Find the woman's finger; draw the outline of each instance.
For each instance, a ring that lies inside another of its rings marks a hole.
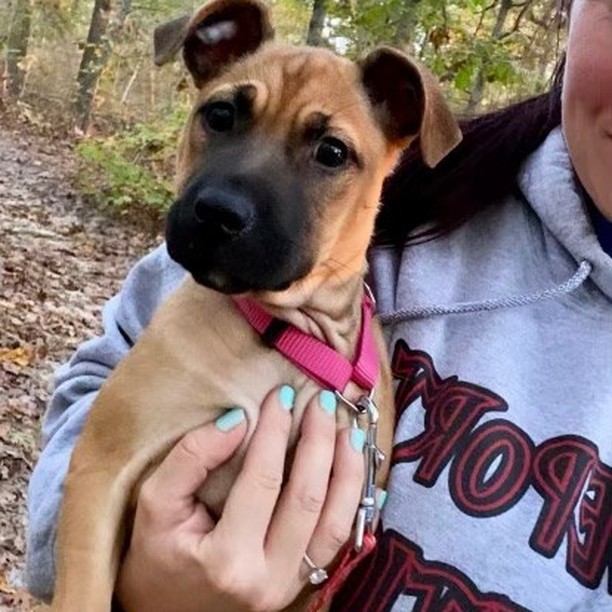
[[[292,421],[291,414],[296,393],[290,386],[284,386],[273,391],[267,396],[262,405],[260,418],[247,451],[242,469],[231,490],[220,520],[212,535],[217,540],[222,538],[232,546],[239,546],[243,549],[263,549],[263,545],[283,481],[285,459]]]
[[[209,472],[224,462],[235,452],[246,432],[246,422],[244,410],[235,408],[221,415],[215,423],[211,423],[187,433],[171,450],[159,466],[142,486],[139,496],[139,507],[155,520],[160,529],[185,522],[192,515],[196,502],[194,496],[206,478]]]
[[[301,558],[318,522],[327,494],[334,453],[336,434],[336,412],[337,400],[332,392],[323,391],[311,400],[304,414],[301,429],[301,435],[297,446],[290,477],[285,487],[269,531],[267,551],[268,558],[274,560],[277,571],[284,574],[297,572]]]
[[[317,566],[326,567],[332,563],[341,549],[350,538],[363,488],[364,472],[364,463],[363,448],[365,437],[363,430],[356,428],[346,428],[338,433],[337,437],[332,476],[326,501],[320,518],[306,552]],[[309,572],[305,566],[302,575],[305,580]]]

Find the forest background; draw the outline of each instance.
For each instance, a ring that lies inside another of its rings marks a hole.
[[[103,206],[122,214],[138,212],[159,219],[172,198],[173,153],[192,92],[188,75],[179,61],[157,69],[152,62],[152,33],[155,26],[198,7],[200,0],[1,0],[0,9],[0,110],[36,128],[73,142],[80,165],[77,188]],[[463,116],[481,112],[545,90],[563,47],[564,16],[560,0],[272,0],[276,35],[287,41],[328,47],[354,59],[378,44],[391,44],[406,49],[429,67],[439,79],[454,110]]]

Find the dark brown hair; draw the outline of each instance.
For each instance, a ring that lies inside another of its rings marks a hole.
[[[385,182],[382,198],[382,207],[377,219],[374,244],[403,246],[406,242],[416,242],[446,234],[474,216],[478,212],[498,202],[517,189],[516,180],[520,167],[529,154],[539,147],[551,131],[561,123],[561,89],[564,64],[563,58],[557,68],[552,86],[548,92],[493,112],[461,122],[464,139],[435,169],[428,168],[422,160],[417,142],[406,152],[394,174]],[[422,226],[422,230],[412,231]]]

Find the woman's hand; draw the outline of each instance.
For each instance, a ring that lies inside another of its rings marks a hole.
[[[117,597],[127,612],[203,612],[241,610],[279,610],[292,602],[308,580],[309,569],[303,561],[305,552],[320,567],[328,567],[349,537],[360,496],[363,477],[363,432],[357,429],[337,431],[335,417],[336,401],[334,395],[325,391],[312,400],[304,415],[291,473],[281,493],[285,457],[290,429],[294,392],[286,386],[271,393],[264,402],[260,419],[246,455],[243,468],[231,491],[221,518],[216,525],[195,495],[209,472],[229,458],[239,445],[247,430],[243,411],[237,408],[225,414],[215,422],[193,431],[183,438],[142,486],[137,506],[132,539],[117,582]]]

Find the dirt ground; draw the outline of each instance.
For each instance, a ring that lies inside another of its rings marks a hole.
[[[51,139],[43,139],[2,127],[0,116],[0,610],[36,611],[38,605],[24,592],[23,571],[25,554],[26,496],[29,475],[38,455],[40,421],[52,389],[53,371],[85,339],[99,333],[101,305],[118,290],[130,266],[159,240],[123,223],[109,220],[82,203],[71,186],[75,164],[68,147]]]

